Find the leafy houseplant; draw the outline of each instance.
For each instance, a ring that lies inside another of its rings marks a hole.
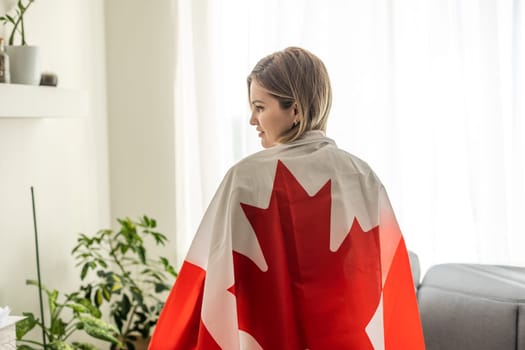
[[[153,239],[156,245],[164,245],[168,239],[162,234],[155,231],[156,221],[144,215],[137,222],[127,218],[117,220],[120,225],[119,231],[108,230],[101,230],[92,236],[81,234],[72,252],[81,268],[81,279],[87,283],[80,287],[86,297],[99,309],[106,301],[109,305],[109,313],[119,333],[118,339],[124,344],[126,349],[135,350],[137,340],[149,338],[153,327],[156,323],[161,310],[164,305],[162,293],[170,289],[174,279],[177,275],[173,267],[166,258],[150,259],[146,252],[145,239]],[[116,349],[117,345],[113,344],[111,349]]]
[[[15,14],[6,14],[0,17],[0,22],[1,20],[5,26],[8,22],[12,25],[11,34],[9,35],[8,44],[14,46],[15,36],[18,33],[20,37],[20,45],[27,45],[26,41],[24,19],[24,14],[35,0],[29,0],[24,4],[24,0],[18,0],[14,13]]]
[[[37,341],[24,338],[29,331],[36,327],[41,328],[44,332],[47,340],[45,350],[93,350],[98,349],[90,343],[80,342],[69,342],[68,338],[76,332],[81,330],[93,337],[116,344],[122,344],[116,339],[117,330],[111,325],[100,319],[101,314],[100,311],[78,292],[69,294],[65,294],[62,298],[57,290],[50,290],[46,287],[42,285],[40,288],[46,293],[49,306],[49,319],[50,323],[46,325],[32,313],[24,312],[25,318],[17,323],[16,327],[17,349],[22,350],[33,350],[35,345],[39,348],[44,348],[44,344]],[[38,281],[28,280],[27,284],[39,287]]]

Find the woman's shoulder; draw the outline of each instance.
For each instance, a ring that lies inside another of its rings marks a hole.
[[[335,151],[336,156],[340,159],[342,164],[346,164],[354,169],[357,173],[368,174],[373,173],[372,169],[368,162],[357,156],[347,151],[338,148],[336,152]]]

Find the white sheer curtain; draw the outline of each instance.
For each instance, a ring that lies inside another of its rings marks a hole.
[[[203,212],[226,170],[242,157],[260,149],[255,131],[250,127],[245,78],[255,63],[265,55],[291,45],[305,47],[323,59],[331,76],[335,98],[327,132],[341,147],[367,161],[385,183],[409,248],[419,254],[424,268],[436,263],[451,261],[516,264],[525,265],[525,233],[521,218],[525,213],[525,156],[524,87],[525,5],[518,0],[413,0],[393,1],[381,0],[359,1],[311,0],[307,1],[275,0],[206,0],[193,1],[179,0],[175,6],[178,28],[176,90],[177,236],[179,263],[184,256]]]

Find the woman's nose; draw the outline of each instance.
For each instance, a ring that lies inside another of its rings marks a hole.
[[[259,124],[257,122],[256,116],[255,118],[255,113],[252,113],[250,117],[249,123],[251,124],[249,125],[255,125]]]

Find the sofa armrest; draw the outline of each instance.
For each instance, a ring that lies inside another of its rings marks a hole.
[[[418,294],[418,300],[427,350],[447,349],[478,350],[492,349],[505,350],[525,349],[525,268],[505,266],[477,265],[473,264],[444,264],[434,266],[429,269],[419,287]]]

